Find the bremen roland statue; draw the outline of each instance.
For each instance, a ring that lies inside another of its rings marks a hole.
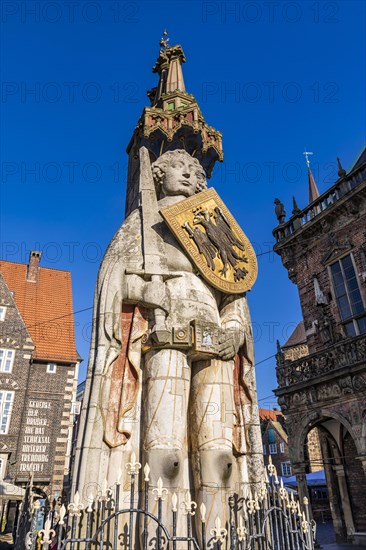
[[[263,475],[262,450],[256,393],[251,323],[245,289],[249,289],[255,279],[256,259],[249,242],[213,189],[207,189],[205,172],[199,161],[184,150],[178,149],[166,152],[151,163],[148,149],[139,147],[139,187],[140,205],[129,214],[111,241],[100,267],[95,293],[91,349],[75,461],[73,489],[78,490],[85,502],[90,494],[96,495],[105,480],[111,488],[120,476],[128,498],[126,466],[134,452],[142,467],[148,462],[152,488],[160,477],[169,492],[168,499],[175,492],[182,503],[188,490],[199,508],[203,502],[207,510],[207,529],[212,528],[217,515],[224,523],[228,518],[228,496],[236,494],[240,497],[256,489]]]

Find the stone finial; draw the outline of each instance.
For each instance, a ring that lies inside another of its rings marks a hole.
[[[275,354],[276,362],[277,366],[278,366],[284,363],[284,361],[285,357],[280,344],[279,340],[276,341],[277,349],[277,353]]]
[[[341,177],[345,177],[346,175],[346,170],[342,167],[341,162],[339,158],[340,157],[337,157],[338,169],[338,176]]]
[[[314,282],[314,286],[315,302],[316,305],[327,305],[328,301],[326,296],[323,292],[320,286],[319,280],[315,275],[313,281]]]
[[[160,46],[162,49],[166,49],[168,48],[170,39],[169,39],[168,35],[168,31],[165,29],[163,32],[163,36],[160,40]]]
[[[276,205],[275,208],[275,213],[280,225],[284,223],[285,221],[286,214],[283,203],[277,198],[275,198],[274,203]]]
[[[293,197],[293,208],[292,213],[294,216],[299,214],[301,211],[298,206],[296,200],[294,196]]]

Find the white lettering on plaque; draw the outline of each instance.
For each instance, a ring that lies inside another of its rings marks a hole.
[[[25,427],[21,444],[21,462],[19,466],[19,471],[24,472],[45,473],[48,468],[49,461],[50,441],[50,431],[52,428],[51,416],[52,402],[30,399],[28,404],[25,421]]]

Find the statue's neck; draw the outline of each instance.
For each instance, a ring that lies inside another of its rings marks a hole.
[[[176,196],[166,196],[159,200],[158,203],[159,207],[163,207],[172,205],[177,203],[188,198],[182,195],[178,195]]]

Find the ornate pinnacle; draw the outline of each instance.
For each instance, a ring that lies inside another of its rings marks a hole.
[[[189,491],[187,490],[185,494],[185,500],[181,503],[181,507],[184,515],[195,515],[195,511],[197,507],[197,503],[191,500],[191,495]]]
[[[294,215],[298,215],[301,211],[298,207],[295,197],[293,195],[293,207],[292,214]]]
[[[108,483],[106,478],[104,478],[101,488],[101,493],[98,497],[98,500],[102,502],[106,502],[110,501],[110,497],[112,493],[110,489],[109,487],[108,489]]]
[[[177,508],[178,498],[176,493],[174,492],[171,499],[172,506],[172,510],[173,512],[177,512]]]
[[[147,462],[144,467],[144,481],[147,482],[149,481],[150,468]]]
[[[77,491],[74,496],[74,500],[68,506],[68,510],[71,516],[74,517],[72,516],[80,517],[81,515],[81,511],[82,511],[84,507],[82,503],[80,501],[80,496],[78,491]]]
[[[168,48],[169,44],[168,44],[170,40],[171,39],[167,38],[168,34],[168,31],[165,29],[163,32],[163,36],[160,40],[160,47],[165,50],[166,49]]]
[[[161,500],[165,500],[166,497],[168,493],[168,491],[167,489],[163,487],[163,482],[161,477],[160,476],[157,482],[157,488],[152,489],[152,493],[156,495],[155,498],[156,501]]]
[[[47,518],[44,529],[40,530],[39,534],[42,538],[41,545],[47,544],[51,544],[53,538],[56,534],[55,530],[51,529],[51,519]]]
[[[117,478],[116,485],[120,485],[121,484],[122,476],[122,470],[123,469],[119,468],[117,474]]]
[[[240,514],[239,518],[237,530],[238,538],[239,542],[245,541],[247,530],[243,522],[243,518]]]
[[[91,513],[93,511],[93,507],[94,497],[93,492],[90,492],[87,497],[87,501],[89,502],[87,509],[86,507],[86,512]]]
[[[338,169],[338,175],[339,177],[343,177],[346,176],[346,170],[342,167],[341,162],[339,158],[340,157],[337,157]]]
[[[129,474],[132,475],[138,475],[139,471],[141,468],[141,463],[140,463],[136,460],[136,456],[135,452],[132,452],[131,455],[130,460],[131,461],[126,464],[126,468]]]
[[[217,515],[215,522],[215,528],[211,529],[210,532],[211,534],[214,538],[214,542],[224,542],[227,534],[227,530],[225,528],[221,527],[221,521],[219,517]]]
[[[205,523],[206,519],[206,507],[204,503],[202,502],[199,509],[200,510],[200,514],[202,523]]]
[[[60,525],[64,525],[64,518],[66,514],[66,509],[64,504],[63,503],[59,511],[58,518],[58,524]]]

